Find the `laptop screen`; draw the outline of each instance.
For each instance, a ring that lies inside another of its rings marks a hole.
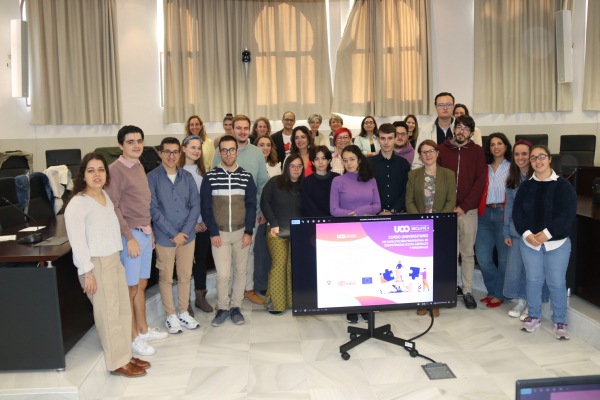
[[[517,381],[517,391],[516,400],[595,400],[600,399],[600,376],[585,376],[583,377],[577,377],[555,378]]]

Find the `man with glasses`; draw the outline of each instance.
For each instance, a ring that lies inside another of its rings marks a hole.
[[[405,121],[397,121],[392,124],[394,125],[396,131],[396,135],[394,149],[394,153],[399,156],[407,160],[410,165],[414,162],[415,150],[412,146],[409,141],[408,126]]]
[[[437,119],[433,122],[426,125],[423,128],[419,129],[419,134],[415,148],[418,148],[421,142],[428,139],[433,141],[440,145],[448,139],[454,138],[452,130],[454,105],[455,101],[454,97],[451,93],[443,92],[436,95],[434,102],[437,114]],[[423,164],[419,157],[415,157],[413,162],[412,169],[421,168]]]
[[[189,330],[199,328],[199,324],[188,312],[191,279],[195,248],[195,226],[200,214],[200,199],[195,181],[191,173],[177,166],[181,150],[179,139],[172,137],[162,139],[159,149],[159,155],[162,161],[160,165],[148,174],[148,179],[150,190],[152,196],[150,208],[155,233],[156,245],[156,266],[159,271],[159,289],[167,318],[165,325],[170,335],[182,332],[182,326]],[[177,263],[178,315],[176,311],[173,296],[173,271],[175,267],[175,259]]]
[[[405,159],[394,152],[398,128],[391,124],[387,123],[379,126],[379,135],[378,139],[381,149],[379,153],[369,158],[376,172],[375,180],[376,179],[381,205],[381,214],[395,214],[399,213],[405,209],[406,188],[408,180],[408,174],[410,170],[410,163]],[[408,140],[407,129],[406,124],[402,122],[405,135],[406,143]]]
[[[234,324],[240,325],[245,322],[241,309],[246,281],[249,249],[252,241],[257,204],[257,189],[251,174],[238,165],[237,160],[240,153],[237,140],[229,136],[221,138],[218,152],[220,161],[217,166],[205,174],[200,189],[202,218],[211,234],[212,251],[217,271],[216,284],[218,300],[217,311],[211,325],[216,327],[221,326],[229,317]],[[231,297],[229,291],[232,265],[234,278]],[[234,136],[236,125],[245,120],[234,118]],[[255,147],[261,154],[264,169],[264,157],[259,149]]]
[[[447,140],[439,147],[438,165],[453,171],[456,177],[456,206],[455,211],[458,217],[458,250],[461,256],[461,271],[463,299],[468,310],[478,308],[472,293],[474,265],[474,245],[477,233],[478,217],[477,210],[487,182],[487,169],[485,153],[483,148],[473,142],[471,138],[475,129],[475,122],[471,117],[464,115],[456,119],[454,127],[455,137]]]
[[[254,239],[257,231],[258,225],[266,223],[266,219],[262,214],[260,208],[260,198],[264,187],[268,180],[268,176],[263,153],[258,147],[251,145],[249,140],[250,130],[250,119],[244,115],[238,115],[233,118],[233,136],[237,144],[239,151],[236,161],[243,169],[252,175],[257,191],[257,206],[256,223],[252,230],[252,241],[249,250],[246,280],[244,297],[256,304],[263,304],[264,300],[254,291]],[[217,166],[222,160],[221,154],[217,152],[214,158],[213,167]]]
[[[291,138],[295,122],[295,115],[292,111],[288,111],[283,114],[282,121],[284,127],[283,129],[275,133],[271,136],[275,144],[277,153],[278,160],[283,164],[285,157],[290,154]],[[263,164],[264,162],[264,155],[263,157]]]

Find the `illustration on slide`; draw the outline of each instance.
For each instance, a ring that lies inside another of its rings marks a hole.
[[[384,272],[380,273],[380,282],[382,286],[379,293],[386,294],[391,293],[414,292],[424,292],[426,287],[429,292],[430,288],[426,280],[427,276],[426,272],[426,268],[414,267],[410,267],[410,273],[402,264],[401,259],[395,267],[394,272],[386,268]]]

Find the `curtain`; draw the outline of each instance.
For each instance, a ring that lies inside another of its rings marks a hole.
[[[572,83],[557,84],[556,64],[555,12],[565,9],[572,10],[572,3],[567,0],[538,0],[534,1],[514,0],[475,0],[475,14],[474,41],[475,55],[474,78],[474,114],[499,113],[503,114],[560,111],[572,111]]]
[[[277,120],[290,109],[302,120],[313,113],[329,114],[332,96],[327,36],[326,4],[324,0],[267,1],[257,0],[165,0],[165,123],[185,122],[190,115],[197,114],[211,121],[221,120],[227,113],[248,115],[252,120],[262,116]],[[251,52],[251,63],[242,63],[242,52],[246,48]]]
[[[431,40],[430,25],[430,1],[414,0],[356,0],[352,9],[338,49],[335,76],[333,111],[349,115],[360,116],[366,115],[383,116],[415,114],[431,114],[432,94]]]
[[[600,111],[600,24],[597,22],[600,21],[600,2],[596,0],[588,1],[587,30],[586,45],[584,83],[583,100],[583,110]]]
[[[116,0],[27,0],[27,19],[29,24],[31,80],[31,123],[52,125],[91,124],[120,124],[122,119],[117,32]]]

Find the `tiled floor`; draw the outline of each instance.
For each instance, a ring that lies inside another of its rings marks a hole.
[[[154,343],[158,354],[145,358],[153,364],[146,378],[129,379],[111,376],[98,397],[103,400],[163,400],[311,399],[315,400],[468,399],[513,399],[516,380],[558,376],[600,374],[600,352],[577,337],[572,337],[570,341],[558,341],[553,337],[551,321],[543,321],[543,328],[531,334],[520,331],[520,321],[507,315],[511,302],[493,310],[480,305],[476,311],[466,310],[461,301],[457,308],[442,311],[430,332],[416,341],[418,350],[434,360],[448,364],[458,379],[429,381],[421,367],[428,362],[421,358],[412,359],[403,349],[381,341],[370,340],[350,351],[351,359],[345,362],[339,355],[339,346],[348,341],[347,324],[343,316],[293,317],[290,311],[281,316],[271,316],[260,306],[245,302],[242,309],[247,323],[238,327],[227,321],[220,329],[209,326],[213,315],[196,311],[201,329],[172,336],[165,341]],[[391,324],[396,337],[410,338],[425,330],[430,322],[429,317],[420,317],[412,311],[376,314],[377,325]],[[164,317],[151,324],[164,330]]]

